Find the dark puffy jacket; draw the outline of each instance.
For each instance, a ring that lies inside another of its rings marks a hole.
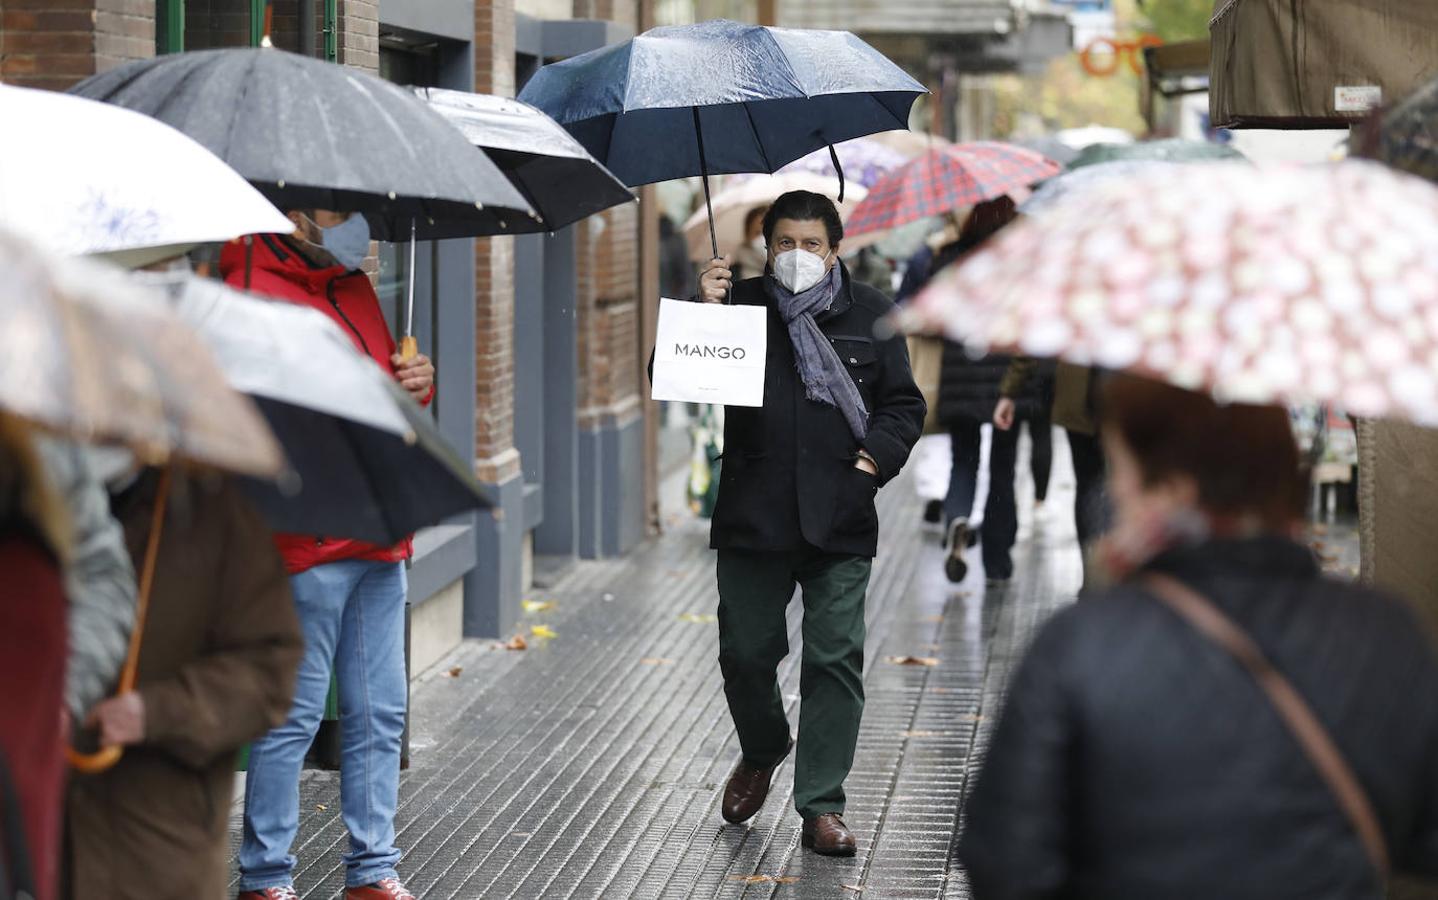
[[[1145,592],[1123,584],[1061,612],[1042,629],[1017,673],[969,804],[960,852],[976,898],[1101,898],[1105,900],[1284,900],[1382,897],[1376,875],[1340,806],[1250,675],[1228,653]],[[1363,784],[1382,823],[1396,870],[1438,876],[1438,661],[1427,633],[1407,605],[1374,591],[1321,578],[1309,550],[1278,537],[1223,541],[1172,551],[1150,564],[1200,591],[1243,627],[1312,707]]]
[[[973,360],[961,345],[946,341],[943,353],[937,414],[939,422],[946,426],[971,422],[982,424],[991,420],[1001,393],[1001,386],[1009,370],[1012,357],[996,353]],[[1048,369],[1037,366],[1024,370],[1025,376],[1013,395],[1018,419],[1026,419],[1047,411],[1051,396],[1045,380]]]

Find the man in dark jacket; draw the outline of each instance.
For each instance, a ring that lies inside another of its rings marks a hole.
[[[745,822],[758,812],[767,796],[773,771],[794,747],[775,673],[788,648],[785,612],[797,585],[802,587],[804,607],[800,734],[795,772],[795,804],[804,821],[803,844],[827,855],[851,855],[856,843],[841,819],[845,804],[843,784],[852,764],[863,706],[864,600],[879,536],[874,494],[900,471],[921,431],[926,406],[913,380],[902,337],[876,338],[876,325],[893,307],[879,292],[852,279],[837,257],[843,228],[834,204],[823,195],[795,191],[779,198],[765,217],[763,232],[768,248],[768,273],[733,285],[731,302],[769,309],[764,404],[761,408],[732,407],[726,410],[725,451],[710,544],[718,551],[720,665],[743,756],[726,786],[722,815],[732,823]],[[700,281],[706,302],[723,302],[732,289],[727,257],[712,261]]]

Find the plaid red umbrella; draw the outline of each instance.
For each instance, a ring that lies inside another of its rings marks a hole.
[[[872,186],[867,197],[855,210],[845,228],[846,235],[851,237],[892,229],[926,217],[935,216],[1002,196],[1058,174],[1062,167],[1037,152],[1020,146],[998,142],[973,142],[939,147],[909,162]]]

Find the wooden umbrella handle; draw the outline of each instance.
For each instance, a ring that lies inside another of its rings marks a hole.
[[[418,353],[418,347],[416,338],[412,336],[406,336],[402,337],[399,347],[399,354],[402,360],[408,360],[414,358]]]
[[[172,468],[166,467],[162,472],[156,494],[155,503],[137,595],[135,623],[130,638],[126,659],[121,671],[116,696],[123,695],[134,690],[143,635],[154,577],[172,477]],[[88,754],[78,752],[71,747],[66,748],[67,759],[72,768],[87,774],[103,772],[117,763],[123,754],[123,747],[109,746]]]

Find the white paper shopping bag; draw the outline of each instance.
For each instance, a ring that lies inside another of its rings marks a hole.
[[[765,366],[767,347],[767,308],[760,306],[689,302],[664,298],[660,302],[651,399],[753,407],[763,406]]]

